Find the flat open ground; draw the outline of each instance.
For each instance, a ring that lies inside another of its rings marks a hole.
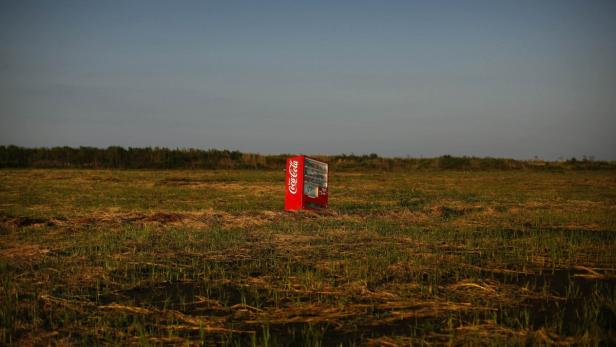
[[[487,172],[334,173],[330,178],[330,209],[325,212],[283,213],[284,173],[271,171],[162,171],[0,170],[0,344],[164,344],[293,345],[403,345],[432,343],[525,344],[616,344],[616,171],[535,172],[531,171]]]

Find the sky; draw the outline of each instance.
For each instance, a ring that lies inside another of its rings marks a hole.
[[[455,155],[555,159],[586,156],[616,160],[616,1],[438,1],[65,1],[0,1],[0,145],[126,147],[217,148],[261,153],[348,154],[376,153],[383,156],[416,157]]]

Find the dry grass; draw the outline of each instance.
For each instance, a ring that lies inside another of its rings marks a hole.
[[[278,172],[124,171],[18,170],[0,172],[0,294],[1,310],[0,343],[23,345],[159,344],[278,345],[363,345],[386,346],[436,344],[616,344],[616,182],[610,172],[539,173],[535,172],[427,172],[403,174],[333,174],[331,210],[319,212],[282,213],[283,176]]]

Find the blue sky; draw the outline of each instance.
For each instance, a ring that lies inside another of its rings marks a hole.
[[[387,156],[437,156],[442,154],[554,159],[591,155],[601,159],[616,159],[616,1],[351,1],[345,2],[303,1],[0,1],[0,143],[27,146],[156,146],[234,149],[264,153],[376,153]]]

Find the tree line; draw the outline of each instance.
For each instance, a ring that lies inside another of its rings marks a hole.
[[[287,157],[292,156],[287,154],[267,155],[215,149],[173,149],[157,147],[138,148],[113,146],[107,148],[85,147],[77,147],[28,148],[11,145],[0,147],[0,168],[79,168],[104,169],[284,169]],[[616,161],[599,161],[587,158],[556,161],[530,160],[518,160],[503,158],[458,157],[447,155],[434,158],[384,158],[376,154],[356,155],[341,154],[328,156],[315,156],[315,158],[327,162],[333,170],[384,170],[388,171],[403,170],[516,170],[525,169],[548,170],[585,169],[616,169]]]

